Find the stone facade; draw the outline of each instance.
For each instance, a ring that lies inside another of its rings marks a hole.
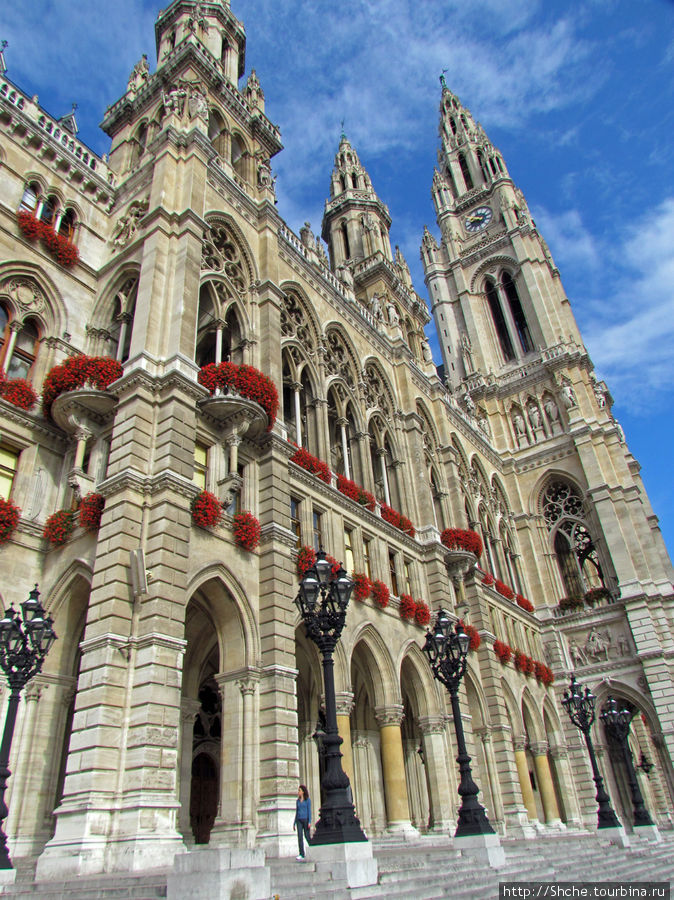
[[[421,257],[445,367],[436,371],[424,330],[432,319],[388,233],[392,220],[346,135],[339,143],[320,238],[306,224],[297,237],[279,216],[270,161],[281,148],[279,129],[265,116],[264,94],[253,70],[244,85],[245,32],[226,2],[175,0],[156,19],[158,66],[152,75],[144,58],[133,69],[126,94],[105,113],[103,127],[112,140],[109,160],[99,158],[78,141],[74,114],[56,121],[6,78],[0,79],[0,296],[4,333],[0,359],[10,378],[26,376],[38,391],[52,368],[81,353],[120,360],[124,372],[105,392],[86,385],[60,395],[43,415],[2,399],[2,491],[22,510],[19,526],[1,550],[4,602],[18,603],[37,581],[60,638],[23,698],[12,754],[7,828],[13,856],[38,857],[38,875],[48,877],[157,867],[197,843],[294,855],[293,815],[298,779],[307,784],[318,807],[320,762],[315,738],[322,704],[321,666],[294,609],[299,548],[322,545],[349,569],[384,583],[392,595],[386,608],[354,598],[335,658],[339,727],[357,811],[368,833],[454,830],[458,801],[450,707],[421,652],[425,629],[400,616],[402,595],[444,608],[476,627],[482,643],[471,655],[462,693],[466,735],[483,801],[499,832],[533,837],[541,830],[596,826],[594,792],[584,747],[558,703],[571,670],[594,689],[600,706],[610,692],[633,710],[632,748],[656,764],[641,786],[651,815],[663,827],[672,805],[674,725],[672,570],[650,504],[602,383],[596,380],[553,260],[496,148],[444,83],[441,98],[442,150],[432,186],[441,238],[424,233]],[[279,388],[280,415],[267,431],[261,406],[229,395],[211,397],[197,379],[201,366],[225,361],[260,369]],[[59,509],[74,510],[90,492],[106,498],[99,530],[75,529],[63,545],[51,545],[41,536],[46,518]],[[627,826],[631,812],[624,770],[597,725],[596,740],[612,796]],[[449,526],[478,530],[486,547],[478,566],[467,567],[439,539]],[[557,678],[552,687],[496,656],[495,640],[548,666]],[[227,508],[223,521],[211,530],[194,525],[190,506],[204,488]],[[261,523],[261,545],[249,553],[232,538],[232,516],[249,509]],[[43,234],[50,231],[78,249],[79,262],[65,268]],[[326,481],[293,460],[297,445],[329,465]],[[17,209],[44,223],[40,238],[18,226]],[[345,478],[371,491],[375,502],[355,502]],[[396,528],[394,510],[415,524]]]

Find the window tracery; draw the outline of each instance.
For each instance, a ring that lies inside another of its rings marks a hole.
[[[376,409],[383,413],[390,421],[393,415],[393,406],[389,392],[381,375],[376,366],[369,364],[365,366],[364,379],[364,395],[367,409]]]
[[[313,332],[306,320],[305,314],[300,301],[296,294],[290,291],[283,296],[283,307],[281,311],[281,332],[284,337],[297,339],[307,351],[315,351],[315,342]]]
[[[325,364],[327,374],[331,376],[338,376],[344,379],[349,388],[355,390],[357,381],[353,364],[350,354],[344,341],[339,332],[333,330],[326,335],[325,346]]]
[[[245,273],[245,260],[232,231],[224,222],[211,225],[205,232],[203,236],[201,269],[224,273],[240,295],[244,295],[248,280]]]

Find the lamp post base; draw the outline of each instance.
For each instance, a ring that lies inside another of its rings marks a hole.
[[[505,851],[500,842],[500,838],[496,833],[492,833],[468,835],[454,838],[453,847],[462,851],[468,856],[477,859],[493,868],[499,868],[505,865],[506,861]]]
[[[619,825],[620,826],[599,827],[597,832],[600,837],[609,839],[610,843],[627,849],[630,845],[630,840],[623,826]]]
[[[319,846],[312,845],[307,858],[316,864],[318,875],[323,871],[330,871],[333,880],[346,880],[348,887],[353,888],[363,887],[376,884],[378,877],[378,864],[373,855],[372,845],[368,843],[352,843],[326,844]]]

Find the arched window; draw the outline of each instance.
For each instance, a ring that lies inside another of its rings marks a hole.
[[[354,189],[358,189],[358,181],[357,176],[354,172],[352,175],[352,185]]]
[[[4,306],[0,304],[0,368],[2,368],[2,362],[4,355],[5,348],[9,339],[9,315]]]
[[[70,208],[65,210],[65,211],[61,218],[58,229],[58,233],[69,240],[72,240],[74,233],[76,217],[74,211]]]
[[[496,175],[498,174],[496,166],[493,158],[490,158],[489,161],[490,167],[492,171],[493,174]]]
[[[220,157],[226,158],[227,146],[227,135],[225,123],[219,113],[212,109],[209,113],[208,136],[214,148]]]
[[[236,173],[246,181],[246,159],[245,146],[237,135],[232,135],[231,140],[231,163]]]
[[[346,175],[342,174],[340,178],[341,185],[342,189],[342,191],[346,191],[347,190],[347,186]]]
[[[210,363],[219,363],[225,361],[241,364],[243,360],[241,340],[242,332],[235,307],[231,306],[226,314],[224,322],[215,318],[213,303],[210,293],[208,284],[202,286],[200,294],[197,342],[195,359],[198,365],[202,367]]]
[[[449,120],[450,127],[453,134],[456,135],[457,131],[457,128],[455,120],[453,117],[450,117]]]
[[[582,597],[589,590],[606,586],[599,555],[590,531],[583,519],[584,515],[583,502],[578,490],[566,481],[558,480],[549,483],[542,495],[541,502],[542,513],[551,534],[553,547],[566,593],[570,597]]]
[[[35,182],[31,182],[25,187],[19,208],[21,210],[36,213],[41,192],[39,185]]]
[[[509,303],[510,309],[522,349],[526,353],[531,352],[534,348],[527,322],[516,287],[509,273],[504,272],[501,279],[502,285]]]
[[[115,296],[113,319],[109,330],[111,342],[110,352],[119,362],[124,362],[129,358],[135,312],[135,308],[138,288],[138,275],[133,275],[125,280],[120,287]]]
[[[487,279],[485,286],[486,295],[495,329],[497,334],[503,355],[506,361],[510,361],[514,359],[515,355],[512,344],[495,284],[491,279]]]
[[[463,153],[459,153],[458,158],[459,163],[465,184],[466,190],[473,190],[474,184],[468,165],[467,161]]]
[[[433,468],[430,469],[430,485],[435,522],[436,527],[441,531],[444,529],[444,516],[442,506],[442,493],[438,485],[438,480],[435,472]]]
[[[132,148],[130,164],[130,168],[136,167],[139,163],[145,151],[147,140],[147,123],[143,122],[138,128],[132,141]]]
[[[8,379],[28,378],[37,354],[39,335],[37,328],[32,322],[26,322],[17,335],[10,361],[5,360],[6,374]]]
[[[55,197],[50,195],[42,204],[39,219],[46,224],[53,224],[55,220],[58,206],[58,202]]]
[[[342,235],[345,257],[346,260],[350,259],[351,255],[349,239],[348,234],[347,223],[342,221],[340,229]]]
[[[489,172],[484,159],[482,152],[479,150],[477,154],[480,167],[484,182],[487,183],[489,180]]]

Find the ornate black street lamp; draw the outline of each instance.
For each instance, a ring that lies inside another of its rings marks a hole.
[[[645,806],[636,775],[631,751],[629,747],[628,738],[631,723],[634,713],[624,707],[620,709],[614,697],[609,696],[606,703],[601,712],[600,717],[604,725],[609,738],[619,745],[622,752],[631,793],[634,815],[634,826],[653,826],[654,824]]]
[[[301,581],[299,592],[295,600],[303,620],[307,637],[315,643],[322,655],[325,697],[325,732],[322,737],[325,765],[325,773],[321,783],[322,803],[312,842],[313,845],[366,841],[366,837],[355,814],[348,777],[342,767],[340,746],[342,742],[337,725],[333,653],[345,624],[346,614],[354,583],[340,564],[337,574],[332,577],[332,566],[323,550],[318,550],[315,565],[308,569]]]
[[[0,666],[6,675],[10,692],[0,752],[0,869],[13,869],[7,846],[7,839],[2,825],[8,814],[8,808],[5,802],[5,794],[10,771],[8,767],[14,729],[21,690],[34,675],[40,672],[45,658],[56,637],[51,616],[45,616],[45,612],[39,601],[39,592],[36,585],[29,595],[28,599],[21,604],[21,615],[10,605],[0,622]]]
[[[591,727],[595,719],[595,704],[596,698],[587,687],[583,690],[582,685],[576,681],[573,673],[569,689],[565,692],[561,702],[567,712],[572,723],[583,732],[590,757],[594,780],[596,787],[596,800],[598,804],[598,828],[621,828],[621,824],[610,804],[610,799],[603,786],[603,780],[599,771],[590,732]]]
[[[434,677],[445,685],[450,694],[458,751],[457,761],[459,765],[460,781],[458,792],[462,799],[455,836],[462,837],[473,835],[495,834],[484,809],[477,799],[479,789],[472,777],[470,763],[471,759],[467,752],[466,747],[458,695],[461,680],[465,674],[470,638],[458,622],[453,628],[446,612],[442,609],[438,611],[434,629],[427,632],[423,651],[427,654]]]

